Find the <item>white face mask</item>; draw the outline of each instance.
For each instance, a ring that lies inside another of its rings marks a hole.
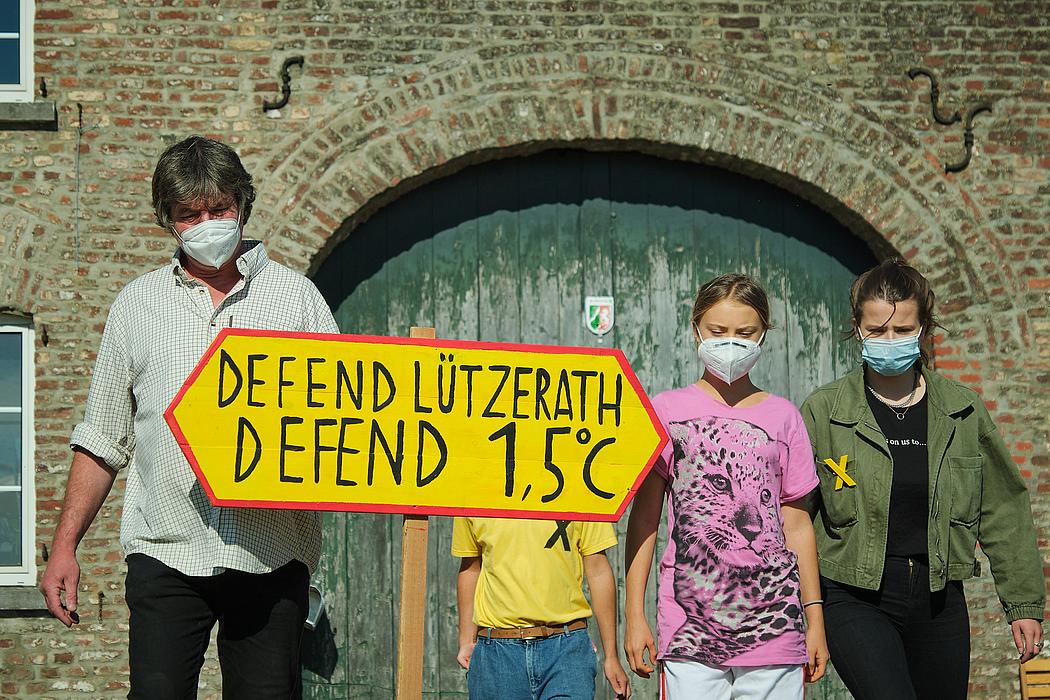
[[[238,219],[232,218],[204,220],[180,233],[175,233],[185,253],[200,264],[217,269],[231,259],[237,250],[241,237],[241,227]]]
[[[697,334],[701,339],[697,354],[707,370],[729,385],[749,373],[759,359],[761,352],[761,342],[764,337],[764,333],[758,342],[735,337],[703,339],[697,327]]]

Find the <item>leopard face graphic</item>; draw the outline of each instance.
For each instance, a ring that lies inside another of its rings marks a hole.
[[[676,547],[675,598],[686,614],[686,621],[676,633],[668,653],[688,656],[719,664],[791,629],[802,630],[801,611],[797,603],[798,577],[793,554],[786,548],[773,483],[769,476],[778,453],[777,444],[763,429],[743,421],[714,417],[670,424],[675,457],[670,496],[677,519],[673,534]]]

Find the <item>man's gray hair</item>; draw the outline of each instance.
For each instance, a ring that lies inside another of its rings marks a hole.
[[[201,202],[211,207],[225,198],[232,198],[236,204],[242,226],[246,223],[250,215],[255,196],[251,175],[246,171],[234,150],[221,142],[199,136],[192,136],[166,149],[159,158],[152,179],[152,202],[157,222],[162,228],[169,229],[172,225],[171,212],[174,205]]]

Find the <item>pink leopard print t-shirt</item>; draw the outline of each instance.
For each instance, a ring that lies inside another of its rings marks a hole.
[[[657,395],[652,403],[672,439],[653,469],[667,480],[668,543],[660,564],[658,603],[659,659],[691,660],[726,666],[754,666],[801,664],[807,661],[796,557],[785,545],[780,505],[803,497],[818,485],[810,441],[798,409],[786,399],[772,395],[752,407],[736,408],[719,403],[694,384]]]

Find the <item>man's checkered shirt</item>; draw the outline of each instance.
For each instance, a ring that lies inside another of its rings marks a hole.
[[[320,555],[320,514],[309,511],[213,507],[162,417],[165,410],[219,331],[225,327],[308,332],[338,333],[338,328],[326,303],[312,282],[267,257],[263,244],[250,240],[236,262],[243,278],[215,308],[208,289],[184,273],[177,254],[169,265],[132,280],[118,295],[111,308],[98,353],[84,419],[72,432],[71,444],[92,453],[117,470],[129,466],[121,527],[121,542],[126,554],[144,553],[190,576],[211,576],[228,568],[253,573],[269,572],[296,558],[314,570]]]

